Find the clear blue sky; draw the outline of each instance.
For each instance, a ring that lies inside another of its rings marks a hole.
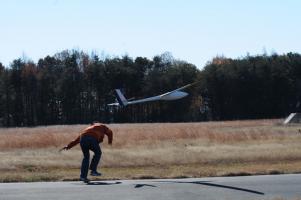
[[[151,58],[166,51],[171,52],[174,57],[194,64],[200,69],[216,55],[222,55],[233,58],[244,56],[248,53],[252,55],[261,54],[265,51],[269,54],[273,52],[280,54],[291,52],[301,53],[301,1],[297,0],[0,0],[0,62],[7,66],[12,60],[26,55],[35,62],[39,59],[66,49],[79,49],[88,52],[96,51],[100,54],[104,53],[113,56],[121,56],[126,54],[133,58],[140,56]]]

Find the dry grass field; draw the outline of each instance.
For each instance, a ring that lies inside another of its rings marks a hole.
[[[142,124],[109,124],[114,133],[113,147],[108,145],[106,139],[102,145],[103,155],[99,169],[104,175],[99,179],[124,179],[147,178],[194,177],[243,175],[262,174],[295,173],[301,172],[301,125],[283,126],[280,120],[252,120],[248,121],[211,122],[201,123],[164,123]],[[0,182],[20,181],[71,180],[78,180],[82,155],[79,145],[68,151],[58,153],[59,148],[65,145],[77,136],[79,131],[83,129],[88,125],[68,125],[64,126],[54,126],[27,128],[0,128]]]

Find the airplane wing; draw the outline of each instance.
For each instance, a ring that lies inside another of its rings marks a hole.
[[[166,95],[170,93],[182,90],[186,88],[191,87],[191,86],[196,84],[200,82],[198,80],[197,82],[191,83],[181,87],[169,92],[163,94],[161,95]]]

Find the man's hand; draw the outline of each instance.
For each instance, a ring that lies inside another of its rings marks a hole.
[[[68,147],[66,146],[62,148],[58,151],[60,152],[63,151],[68,150]]]

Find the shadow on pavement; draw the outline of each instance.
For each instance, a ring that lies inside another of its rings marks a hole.
[[[147,186],[150,187],[156,187],[158,186],[147,184],[137,184],[136,183],[135,188],[139,188]]]
[[[262,192],[257,191],[244,188],[231,186],[219,184],[216,184],[209,181],[194,181],[190,182],[184,181],[154,181],[152,182],[169,183],[188,184],[195,184],[209,186],[223,188],[235,190],[240,191],[247,192],[260,195],[264,195],[264,193]],[[97,181],[93,181],[86,184],[89,185],[113,185],[120,184],[123,182],[111,182]],[[137,184],[136,183],[135,188],[150,187],[157,187],[157,186],[149,184]]]
[[[160,182],[172,183],[189,184],[196,184],[210,186],[223,188],[235,190],[247,192],[256,194],[260,195],[264,195],[264,193],[257,191],[243,188],[230,186],[218,184],[212,183],[207,182],[209,181],[196,181],[191,182],[177,181],[157,181]]]
[[[123,182],[109,182],[97,181],[93,181],[86,184],[89,185],[113,185],[120,184]]]

